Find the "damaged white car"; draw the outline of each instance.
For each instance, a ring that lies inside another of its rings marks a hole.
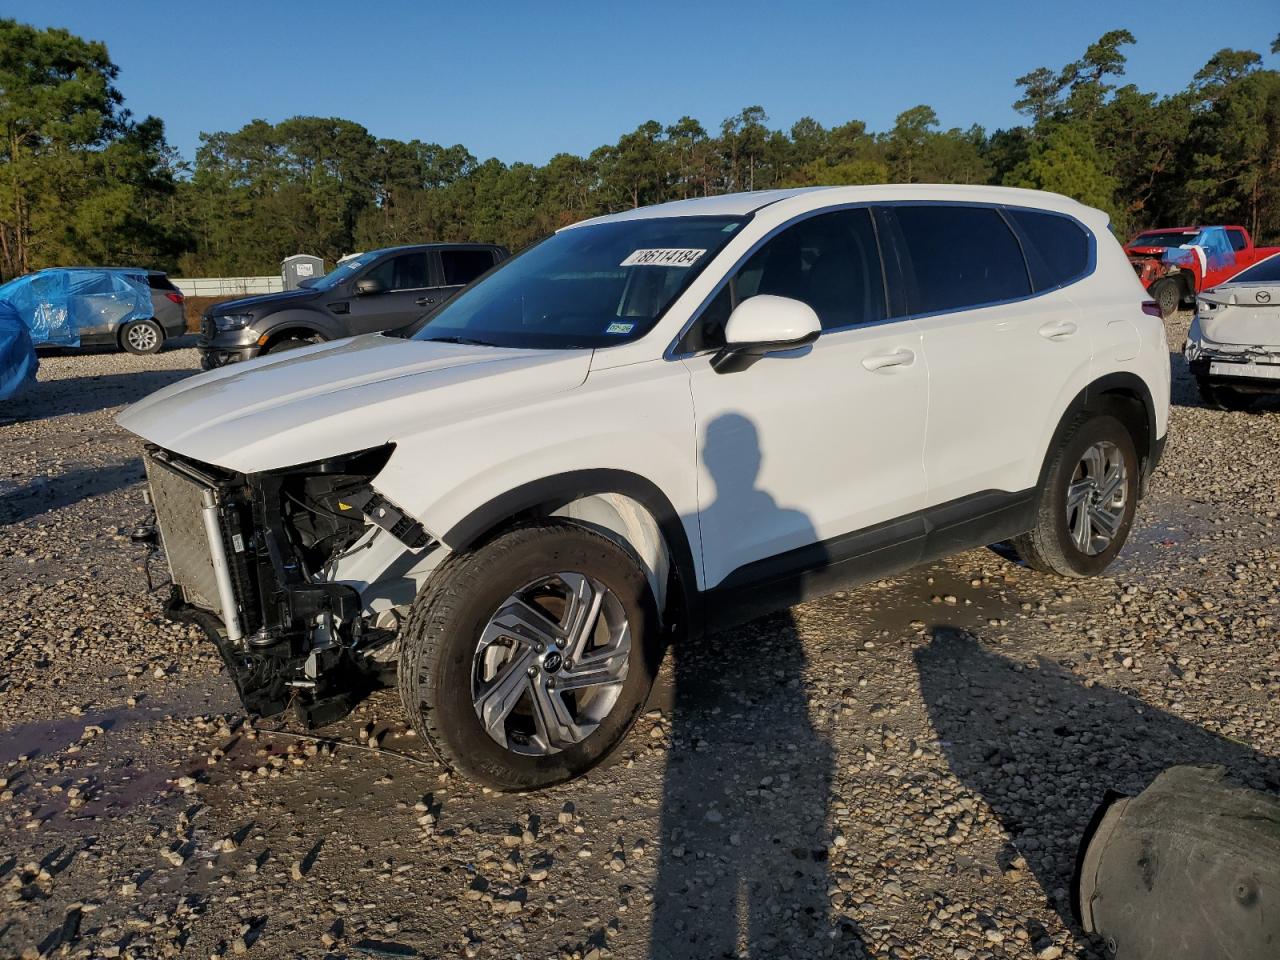
[[[1242,410],[1250,408],[1260,397],[1280,394],[1280,257],[1280,253],[1241,272],[1227,282],[1200,294],[1197,299],[1197,309],[1183,349],[1204,402],[1219,409]]]
[[[500,265],[413,330],[357,337],[239,363],[174,384],[124,411],[119,423],[142,437],[155,512],[173,582],[169,613],[198,621],[218,647],[248,711],[270,716],[291,706],[312,725],[334,720],[378,683],[395,682],[417,734],[451,767],[501,789],[533,789],[579,775],[617,746],[643,707],[668,639],[731,623],[971,547],[1009,539],[1030,566],[1064,576],[1099,575],[1123,547],[1143,485],[1162,453],[1168,419],[1169,357],[1162,323],[1099,212],[1057,195],[999,188],[919,185],[752,192],[638,209],[570,226]]]

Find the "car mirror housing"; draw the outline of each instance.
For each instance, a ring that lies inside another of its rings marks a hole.
[[[368,296],[381,294],[386,292],[386,287],[380,280],[373,278],[363,278],[355,282],[355,291],[358,296]]]
[[[759,295],[741,302],[731,313],[725,329],[725,345],[712,357],[711,366],[718,373],[730,373],[745,369],[765,355],[797,348],[812,343],[821,333],[820,320],[811,306],[796,299],[771,295]]]

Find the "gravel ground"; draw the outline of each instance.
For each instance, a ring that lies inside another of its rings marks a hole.
[[[5,594],[0,675],[0,955],[100,957],[466,956],[492,958],[951,957],[1101,957],[1070,919],[1066,895],[1078,836],[1107,787],[1136,792],[1166,765],[1189,761],[1223,762],[1240,782],[1276,790],[1280,596],[1280,406],[1247,415],[1202,409],[1177,357],[1170,447],[1113,577],[1087,582],[1051,580],[981,550],[712,637],[669,658],[650,710],[613,761],[577,783],[529,796],[494,795],[444,774],[405,730],[392,692],[381,693],[314,742],[286,723],[245,723],[211,648],[191,630],[166,623],[141,571],[142,551],[122,533],[144,518],[136,444],[113,424],[119,406],[196,370],[196,353],[182,342],[152,358],[105,354],[45,358],[36,394],[0,411],[0,582]],[[1170,345],[1179,346],[1188,318],[1170,322]]]

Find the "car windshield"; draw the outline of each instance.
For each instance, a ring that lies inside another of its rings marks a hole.
[[[347,280],[379,256],[379,251],[370,251],[348,259],[339,264],[331,271],[310,285],[310,289],[317,290],[329,290]]]
[[[414,339],[476,343],[484,345],[551,349],[607,347],[633,341],[645,335],[677,297],[743,224],[743,217],[671,217],[615,221],[567,229],[552,236],[502,265],[474,286],[458,295],[413,334]]]
[[[1198,235],[1198,231],[1167,231],[1141,234],[1133,241],[1133,246],[1178,247],[1182,245],[1191,243]]]
[[[1275,254],[1245,270],[1231,278],[1230,283],[1280,283],[1280,254]]]

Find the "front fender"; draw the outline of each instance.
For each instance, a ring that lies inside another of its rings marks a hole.
[[[302,329],[318,335],[327,340],[339,339],[350,335],[334,316],[322,310],[296,307],[270,314],[256,322],[253,326],[259,340],[264,336],[270,337],[287,329]]]

